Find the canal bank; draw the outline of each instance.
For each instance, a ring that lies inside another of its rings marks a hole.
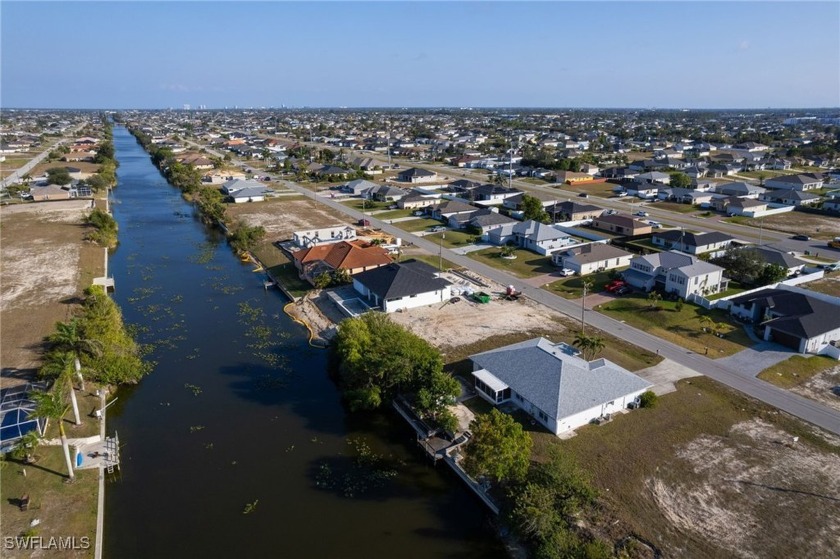
[[[218,231],[204,227],[176,189],[169,186],[134,139],[122,128],[114,129],[121,188],[115,192],[114,214],[121,226],[121,243],[110,264],[121,286],[115,295],[128,323],[137,326],[139,340],[149,345],[156,368],[140,385],[121,390],[120,399],[109,411],[109,430],[117,430],[123,442],[121,479],[107,484],[104,557],[235,556],[247,548],[249,556],[336,557],[505,557],[482,504],[449,472],[427,464],[403,422],[391,414],[351,415],[344,410],[339,393],[326,374],[327,352],[309,346],[307,332],[281,312],[287,300],[277,291],[264,289],[262,277],[234,256]],[[351,493],[340,483],[320,484],[325,468],[341,474],[332,478],[350,480],[359,440],[396,475]]]

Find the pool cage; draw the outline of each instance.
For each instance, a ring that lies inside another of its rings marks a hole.
[[[37,430],[38,434],[43,436],[46,425],[46,418],[32,418],[36,403],[29,397],[32,392],[45,391],[48,386],[45,382],[38,383],[28,383],[0,390],[0,452],[6,452],[12,448],[17,440],[33,430]]]

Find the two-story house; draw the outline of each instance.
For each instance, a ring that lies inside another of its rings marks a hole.
[[[624,280],[632,286],[645,291],[658,290],[674,294],[684,299],[692,295],[704,296],[724,291],[729,283],[723,276],[723,268],[702,260],[695,256],[673,250],[659,253],[634,257],[630,263],[630,268],[623,273]]]

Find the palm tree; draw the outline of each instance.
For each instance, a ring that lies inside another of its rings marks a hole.
[[[76,426],[81,424],[73,380],[75,368],[74,363],[76,359],[73,353],[68,351],[62,351],[50,353],[47,361],[41,369],[40,374],[43,377],[56,379],[56,386],[60,386],[65,383],[69,387],[72,406],[74,414],[74,419]]]
[[[68,407],[64,404],[59,385],[56,385],[52,392],[38,392],[30,395],[31,399],[35,401],[36,407],[31,417],[40,417],[50,419],[56,419],[59,425],[59,429],[62,447],[68,471],[68,477],[71,482],[75,480],[75,475],[69,449],[69,445],[64,428],[63,421],[63,416],[66,414]]]
[[[708,315],[703,315],[700,319],[700,323],[703,328],[703,331],[706,332],[708,328],[714,325],[714,320]]]
[[[602,350],[604,349],[605,343],[603,339],[597,336],[588,336],[582,333],[577,335],[573,343],[573,345],[581,349],[585,360],[589,361]]]
[[[83,392],[85,388],[84,378],[81,372],[80,356],[83,354],[88,354],[96,356],[100,355],[102,351],[102,345],[100,341],[85,338],[79,323],[79,319],[74,318],[65,323],[61,322],[56,323],[56,332],[48,337],[48,341],[52,343],[54,348],[63,351],[68,351],[74,354],[74,362],[75,372],[80,382],[80,388]]]

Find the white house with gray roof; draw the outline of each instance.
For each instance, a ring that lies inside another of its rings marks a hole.
[[[598,359],[590,362],[567,352],[568,346],[553,343],[543,337],[530,340],[471,356],[475,386],[481,397],[496,405],[509,402],[516,405],[556,435],[571,431],[605,416],[625,409],[644,392],[651,388],[652,384],[606,359]]]
[[[548,255],[575,242],[569,234],[551,226],[531,220],[522,222],[502,225],[489,231],[484,236],[488,242],[498,245],[504,245],[511,242],[520,247],[542,255]]]
[[[723,277],[723,268],[702,260],[695,256],[675,250],[634,257],[630,263],[631,267],[622,274],[626,282],[634,287],[647,291],[658,289],[678,296],[684,299],[692,295],[703,296],[724,291],[727,287],[729,280]]]

